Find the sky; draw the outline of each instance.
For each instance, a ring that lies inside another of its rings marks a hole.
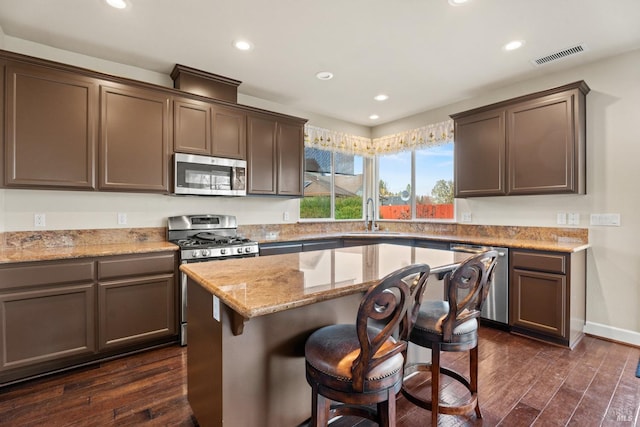
[[[453,180],[453,142],[423,150],[416,151],[416,181],[417,195],[430,195],[432,189],[437,181],[441,179],[449,180]],[[381,156],[379,159],[379,179],[384,180],[387,185],[387,189],[393,193],[405,190],[411,179],[411,152],[402,152],[391,155]]]

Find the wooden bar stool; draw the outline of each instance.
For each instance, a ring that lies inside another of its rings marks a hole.
[[[419,311],[416,316],[410,319],[413,323],[403,330],[401,338],[423,347],[430,348],[432,352],[432,363],[422,363],[408,364],[405,368],[405,379],[415,372],[426,371],[431,372],[431,400],[418,396],[418,390],[411,390],[405,382],[402,387],[402,394],[409,401],[416,405],[432,412],[432,426],[437,426],[438,414],[462,415],[474,410],[478,419],[482,417],[477,397],[478,351],[478,318],[484,301],[488,293],[498,255],[496,251],[488,251],[469,258],[456,269],[445,276],[445,293],[449,301],[424,301],[419,307]],[[440,396],[440,374],[446,375],[465,386],[469,393],[466,399],[462,396],[463,403],[453,405],[442,402]],[[470,376],[469,380],[459,373],[440,365],[440,351],[456,352],[463,351],[470,351]]]
[[[404,358],[402,353],[406,347],[406,341],[398,340],[393,337],[402,328],[401,323],[406,321],[408,301],[411,287],[416,288],[424,285],[429,274],[429,266],[421,264],[406,267],[388,275],[366,292],[360,304],[355,325],[351,324],[330,325],[315,331],[308,339],[305,346],[306,378],[312,389],[312,414],[310,426],[326,426],[331,418],[340,415],[356,416],[378,422],[382,426],[394,426],[396,415],[395,398],[402,385]],[[331,407],[331,401],[338,402]]]

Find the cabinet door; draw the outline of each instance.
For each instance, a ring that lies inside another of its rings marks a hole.
[[[211,105],[207,103],[191,100],[176,100],[174,103],[174,151],[179,152],[203,155],[211,155]]]
[[[492,110],[455,120],[454,168],[455,178],[455,197],[486,196],[505,195],[505,152],[506,148],[505,131],[505,110]]]
[[[95,285],[90,283],[62,286],[51,286],[44,288],[0,294],[0,317],[2,325],[0,329],[0,370],[14,369],[70,357],[95,353]]]
[[[511,302],[511,325],[554,337],[567,338],[565,321],[566,315],[566,276],[561,274],[513,269],[510,282]]]
[[[276,124],[276,119],[259,116],[247,116],[248,132],[248,141],[247,145],[248,153],[248,194],[266,194],[273,195],[277,194],[277,169]]]
[[[246,159],[247,138],[246,137],[246,114],[239,110],[213,105],[213,138],[212,155],[227,158]]]
[[[161,275],[140,277],[135,279],[126,279],[99,283],[98,309],[99,313],[99,349],[102,350],[136,344],[177,334],[176,313],[176,292],[174,274]]]
[[[304,153],[304,136],[303,125],[299,124],[291,124],[284,122],[278,122],[278,129],[277,138],[278,166],[277,191],[279,195],[302,196],[303,192],[303,175]]]
[[[95,185],[95,158],[97,101],[98,85],[92,80],[64,72],[51,70],[41,67],[10,63],[7,67],[6,92],[6,185],[10,187],[31,187],[93,189]]]
[[[520,194],[568,193],[578,191],[578,157],[579,149],[573,123],[575,98],[578,91],[571,91],[525,102],[507,110],[507,117],[509,165],[508,193],[513,195]]]
[[[117,87],[102,86],[101,91],[101,116],[100,149],[101,162],[100,175],[100,189],[105,190],[157,192],[164,193],[168,192],[169,136],[169,97],[162,93],[125,86]]]

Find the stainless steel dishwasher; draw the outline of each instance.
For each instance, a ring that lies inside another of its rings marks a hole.
[[[509,286],[508,279],[509,275],[508,260],[508,248],[494,247],[454,243],[450,243],[450,250],[453,251],[471,253],[478,253],[489,250],[496,250],[498,253],[498,260],[495,268],[493,280],[488,295],[481,312],[481,318],[502,324],[507,325],[509,321]]]

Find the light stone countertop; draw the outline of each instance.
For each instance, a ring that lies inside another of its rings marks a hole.
[[[154,252],[173,251],[179,250],[177,245],[164,241],[158,241],[156,242],[137,242],[71,246],[44,248],[36,247],[32,248],[8,249],[0,249],[0,264],[37,261],[57,260],[94,257]]]
[[[431,267],[432,273],[450,270],[472,255],[441,250],[384,244],[376,244],[270,256],[184,264],[179,267],[190,278],[215,296],[245,319],[278,312],[363,291],[391,272],[410,264],[425,263]]]
[[[588,249],[591,244],[580,241],[576,241],[570,238],[553,240],[546,240],[515,238],[500,236],[491,237],[472,235],[450,235],[404,232],[395,232],[377,231],[375,232],[344,232],[317,234],[289,234],[284,237],[279,237],[272,239],[259,239],[260,244],[282,243],[306,240],[316,240],[345,238],[360,239],[412,239],[430,241],[452,242],[487,246],[515,248],[568,253],[577,252]]]

